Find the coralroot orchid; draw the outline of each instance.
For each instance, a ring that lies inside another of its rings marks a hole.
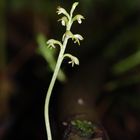
[[[70,58],[69,64],[73,64],[72,65],[73,68],[74,64],[79,65],[79,61],[78,58],[70,54],[65,54],[65,50],[69,39],[71,39],[75,42],[73,43],[78,43],[79,46],[81,40],[82,42],[83,38],[80,34],[74,34],[70,31],[71,29],[71,27],[74,22],[74,21],[78,21],[79,24],[81,24],[84,18],[83,16],[78,14],[73,17],[73,13],[75,9],[79,3],[77,2],[75,2],[72,6],[72,7],[69,14],[64,8],[60,7],[57,8],[57,13],[58,15],[62,15],[64,16],[57,21],[61,21],[62,26],[64,26],[66,27],[66,31],[63,36],[62,38],[62,42],[57,40],[53,39],[48,40],[47,43],[46,42],[48,48],[55,48],[57,44],[59,47],[60,45],[60,52],[57,61],[55,69],[49,86],[46,97],[45,104],[45,111],[44,109],[45,115],[45,121],[47,133],[47,136],[48,140],[52,140],[52,136],[50,127],[49,114],[49,105],[50,99],[55,82],[60,68],[64,58],[66,57]]]

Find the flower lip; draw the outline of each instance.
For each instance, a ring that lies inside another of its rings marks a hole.
[[[78,19],[78,23],[81,24],[82,22],[82,20],[80,19]]]

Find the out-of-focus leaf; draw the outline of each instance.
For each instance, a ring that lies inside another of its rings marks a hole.
[[[139,40],[140,34],[140,22],[139,22],[134,25],[130,27],[130,26],[121,31],[116,38],[112,40],[110,44],[109,43],[109,47],[105,50],[104,55],[107,57],[111,58],[111,59],[116,56],[118,55],[118,54],[122,49],[123,48],[127,47],[129,45],[125,45],[130,43],[132,42],[136,42],[134,43],[139,45],[140,43],[140,38]],[[137,49],[137,46],[134,47]]]
[[[105,90],[109,91],[113,91],[119,88],[125,87],[136,84],[140,83],[140,75],[139,74],[135,74],[137,75],[130,76],[122,80],[117,80],[108,82],[105,86]]]
[[[114,65],[113,70],[114,73],[119,74],[120,74],[129,70],[130,70],[135,67],[139,65],[140,65],[140,51],[139,51],[134,54],[130,56],[118,63]]]
[[[6,8],[6,4],[5,0],[1,0],[0,3],[0,71],[3,70],[6,64],[6,50],[4,49],[6,49],[5,45],[6,37],[6,25],[5,27],[6,23],[5,15],[6,11],[5,12]]]
[[[46,41],[46,37],[45,39],[44,35],[40,34],[37,36],[37,41],[39,46],[37,50],[38,53],[43,56],[43,57],[47,62],[49,65],[49,67],[51,70],[53,72],[55,68],[56,62],[54,57],[55,51],[56,50],[47,48]],[[66,81],[66,77],[63,71],[62,70],[61,68],[59,72],[57,79],[58,78],[59,81],[64,82]]]
[[[138,94],[134,93],[127,95],[122,95],[120,103],[121,102],[123,103],[121,104],[126,104],[132,108],[138,111],[139,113],[140,111],[140,101],[139,103],[140,99],[140,96]]]

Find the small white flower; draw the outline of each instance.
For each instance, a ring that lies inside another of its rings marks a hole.
[[[73,38],[75,40],[74,43],[78,43],[79,46],[80,44],[80,40],[81,42],[84,38],[79,34],[75,34]]]
[[[62,26],[66,26],[66,25],[68,22],[68,20],[66,16],[63,17],[57,21],[61,21]]]
[[[78,43],[79,46],[80,44],[80,40],[81,42],[84,38],[79,34],[72,35],[74,34],[70,31],[65,31],[67,32],[63,35],[62,40],[63,42],[65,38],[67,35],[67,37],[72,39],[73,41],[74,39],[74,43]]]
[[[61,7],[58,7],[57,9],[57,13],[58,15],[63,14],[65,13],[65,9]]]
[[[55,48],[54,41],[54,39],[51,39],[47,41],[47,45],[49,46],[46,47],[51,48]]]
[[[69,17],[69,15],[65,9],[61,7],[58,7],[57,9],[57,13],[58,15],[63,14],[68,17]]]
[[[76,21],[77,20],[80,25],[82,23],[82,19],[86,19],[81,15],[80,14],[76,15],[73,19],[73,21]]]
[[[74,64],[79,65],[79,61],[78,58],[73,56],[73,58],[71,59],[72,60],[67,63],[72,64],[72,66],[73,68]]]
[[[67,62],[72,65],[73,68],[74,66],[74,64],[79,65],[79,61],[77,62],[76,62],[72,60],[72,61]],[[77,60],[78,60],[78,59],[77,58]]]
[[[61,42],[58,42],[60,41],[53,39],[51,39],[47,41],[47,47],[50,48],[55,48],[55,45],[59,45],[61,48],[62,46]]]
[[[83,37],[79,34],[75,34],[74,37],[80,40],[83,40]]]
[[[79,61],[78,58],[70,54],[64,54],[63,58],[64,56],[64,58],[67,57],[71,59],[72,60],[67,63],[72,64],[72,68],[74,65],[74,64],[79,65]]]
[[[74,66],[74,61],[70,61],[67,63],[72,65],[73,68]]]

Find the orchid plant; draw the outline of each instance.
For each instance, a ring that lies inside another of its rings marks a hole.
[[[69,58],[71,60],[68,63],[72,65],[72,68],[75,65],[79,65],[79,61],[78,58],[68,53],[65,53],[65,50],[69,39],[71,39],[75,42],[73,43],[78,43],[79,46],[81,40],[82,42],[83,38],[80,34],[73,34],[71,31],[72,24],[76,21],[80,24],[83,22],[81,21],[85,18],[82,15],[78,14],[74,16],[73,15],[75,9],[79,3],[77,2],[75,2],[72,6],[72,7],[69,14],[64,8],[60,7],[57,8],[57,14],[60,15],[64,15],[57,21],[60,21],[62,25],[66,27],[66,31],[62,37],[62,41],[54,40],[56,39],[51,39],[47,41],[47,47],[50,48],[56,48],[56,46],[59,46],[60,48],[60,50],[56,64],[52,78],[47,92],[45,103],[45,122],[46,127],[47,135],[48,140],[52,140],[52,136],[51,132],[49,116],[49,105],[50,99],[54,85],[58,75],[58,73],[60,69],[62,63],[65,58]]]

